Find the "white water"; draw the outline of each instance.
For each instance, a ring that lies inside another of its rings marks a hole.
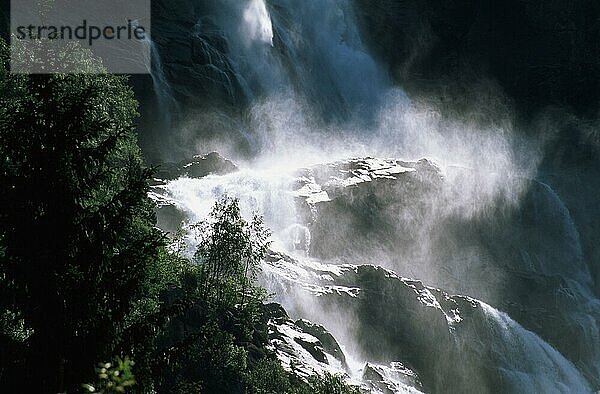
[[[186,212],[191,224],[205,219],[217,200],[225,195],[238,198],[243,215],[249,220],[255,211],[264,216],[266,224],[274,234],[273,240],[278,246],[293,244],[296,236],[291,230],[298,226],[294,201],[291,191],[292,176],[284,172],[272,171],[243,170],[232,174],[221,176],[210,176],[200,179],[182,178],[169,183],[166,188],[170,196],[179,208]]]
[[[250,0],[243,12],[243,16],[242,33],[246,33],[250,42],[262,42],[266,44],[273,45],[273,31],[272,22],[265,3],[264,0]]]
[[[318,266],[321,272],[330,270],[334,274],[341,267],[319,262],[308,257],[306,253],[311,234],[297,216],[295,200],[293,169],[243,169],[237,172],[222,176],[211,175],[200,179],[183,178],[170,182],[165,188],[169,196],[181,210],[187,213],[190,223],[205,219],[217,199],[225,195],[239,198],[243,215],[249,218],[255,211],[264,216],[267,227],[273,230],[274,249],[282,251],[309,266]],[[580,393],[589,392],[588,384],[577,369],[556,350],[533,333],[526,330],[508,316],[485,304],[481,304],[488,321],[478,338],[472,338],[471,346],[477,346],[477,341],[483,341],[483,349],[492,349],[494,361],[507,386],[521,392],[568,393]],[[342,334],[336,337],[347,354],[353,381],[360,382],[361,370],[367,360],[358,359],[353,351],[352,335]],[[303,296],[301,300],[295,298],[301,293],[293,292],[289,294],[279,294],[277,298],[295,314],[302,313],[302,308],[297,308],[299,302],[308,310],[312,298]],[[310,286],[310,275],[302,275],[300,267],[291,268],[289,272],[270,272],[283,277],[274,280],[297,281],[299,287]],[[340,326],[339,317],[323,315],[319,322],[338,331]],[[590,329],[590,344],[597,343],[597,330]],[[396,384],[404,390],[409,389],[399,380]],[[295,297],[286,301],[285,297]],[[295,275],[301,275],[298,280]]]
[[[350,0],[223,0],[214,8],[214,19],[229,43],[229,57],[247,97],[259,103],[265,100],[294,97],[304,104],[309,102],[325,108],[341,116],[357,115],[368,109],[373,110],[381,95],[389,85],[387,78],[374,60],[365,50],[355,23]]]
[[[482,111],[498,111],[499,121],[488,128],[482,128],[472,119],[454,119],[451,123],[434,108],[420,103],[411,103],[401,89],[393,87],[387,76],[363,45],[349,0],[220,0],[215,3],[215,22],[227,40],[230,60],[250,102],[250,126],[258,136],[262,157],[257,161],[273,159],[265,168],[246,169],[226,176],[210,176],[199,180],[179,179],[166,186],[177,205],[188,213],[191,223],[203,219],[217,198],[225,194],[240,198],[243,213],[248,216],[255,210],[264,215],[267,226],[274,232],[275,247],[291,254],[307,249],[311,234],[298,219],[292,193],[293,169],[316,161],[323,162],[352,155],[364,156],[383,154],[409,158],[432,157],[442,165],[456,164],[473,169],[472,177],[451,178],[452,187],[444,210],[463,213],[469,217],[476,217],[488,208],[498,194],[510,193],[517,204],[521,191],[508,190],[515,183],[506,181],[515,174],[528,175],[536,166],[536,157],[528,158],[528,165],[523,169],[513,155],[510,116],[503,107],[482,101]],[[498,334],[508,367],[507,378],[523,385],[524,391],[550,389],[552,377],[560,378],[566,387],[583,388],[579,373],[557,352],[538,337],[517,325],[505,315],[494,310],[487,313],[506,332]],[[170,108],[171,95],[157,55],[155,71],[153,75],[157,95],[163,99],[165,108]],[[565,225],[566,237],[572,239],[574,254],[582,251],[572,222]],[[540,267],[552,273],[564,273],[564,267]],[[515,374],[521,363],[528,365],[524,375]],[[558,202],[554,201],[558,213],[569,219]],[[427,218],[427,226],[435,225],[438,218]],[[590,330],[590,335],[596,337],[598,330]],[[352,343],[343,343],[350,350]]]
[[[484,303],[480,304],[490,322],[485,336],[494,344],[494,356],[499,359],[498,366],[500,373],[508,385],[523,393],[588,393],[592,391],[589,385],[577,369],[556,350],[532,332],[526,330],[507,315]]]
[[[178,103],[174,97],[172,89],[165,74],[163,64],[156,44],[148,37],[146,37],[145,45],[149,46],[150,59],[146,59],[146,66],[151,76],[153,83],[153,87],[159,111],[161,117],[159,126],[164,134],[168,132],[173,128],[173,114],[178,110]]]

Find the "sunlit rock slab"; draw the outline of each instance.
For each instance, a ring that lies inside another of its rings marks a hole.
[[[293,315],[300,315],[331,329],[335,336],[346,337],[352,335],[363,357],[370,364],[392,365],[391,362],[399,362],[415,373],[425,392],[507,393],[533,392],[590,392],[591,386],[576,367],[555,349],[532,332],[524,328],[508,316],[485,303],[470,297],[455,295],[425,285],[420,281],[401,277],[390,271],[373,265],[330,265],[309,259],[293,258],[273,252],[264,264],[264,281],[270,290],[283,296],[280,300]]]

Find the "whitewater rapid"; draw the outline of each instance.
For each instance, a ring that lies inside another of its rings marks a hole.
[[[597,319],[599,304],[591,289],[592,279],[585,263],[577,228],[561,199],[549,186],[532,181],[539,161],[533,150],[513,135],[512,114],[495,101],[485,102],[463,119],[448,118],[436,106],[408,99],[402,88],[393,84],[388,74],[364,45],[351,0],[221,0],[202,2],[207,12],[194,25],[194,34],[218,35],[227,51],[220,53],[213,47],[206,57],[223,56],[208,66],[227,65],[228,70],[216,70],[228,79],[232,76],[243,91],[245,100],[239,117],[212,132],[219,138],[225,126],[244,136],[254,156],[241,164],[239,171],[224,175],[209,175],[196,180],[185,176],[160,186],[162,199],[183,212],[189,225],[206,218],[215,201],[225,194],[239,199],[243,214],[249,219],[254,213],[262,214],[273,235],[273,250],[288,256],[294,263],[266,267],[278,283],[266,284],[279,289],[284,281],[319,295],[337,292],[352,297],[360,293],[357,288],[333,284],[329,288],[315,282],[314,270],[335,281],[342,275],[337,264],[310,255],[312,245],[321,240],[312,233],[304,212],[298,209],[299,198],[312,207],[333,199],[315,180],[299,180],[298,171],[311,165],[352,157],[389,156],[417,159],[428,157],[442,169],[438,176],[446,181],[438,193],[423,203],[431,209],[412,217],[419,208],[401,205],[405,196],[388,196],[399,200],[389,212],[379,212],[391,229],[406,231],[407,236],[392,240],[417,240],[388,251],[370,250],[371,264],[398,271],[406,267],[411,276],[436,285],[449,283],[467,293],[476,291],[480,299],[507,290],[505,282],[516,269],[550,287],[564,280],[549,307],[561,302],[578,307],[566,320],[590,338],[584,357],[576,351],[567,356],[592,366],[586,376],[600,369],[600,340]],[[488,324],[478,339],[493,355],[508,386],[536,392],[589,392],[589,386],[579,371],[554,348],[501,312],[482,302]],[[457,232],[456,222],[468,230],[486,220],[504,219],[521,204],[532,182],[540,189],[532,210],[534,222],[524,224],[523,234],[508,236],[492,226],[507,243],[505,249],[484,249],[497,240],[464,240],[454,234],[439,233],[442,224]],[[356,337],[337,329],[341,323],[318,311],[313,317],[333,331],[355,365],[362,366],[369,360],[356,351]],[[153,83],[163,111],[170,111],[173,96],[158,53],[153,45]],[[189,149],[196,154],[211,149],[238,152],[221,141],[215,147],[200,137],[190,138]],[[279,294],[277,300],[295,317],[304,317],[294,292]],[[367,178],[360,174],[335,186],[350,189]],[[313,297],[301,298],[304,308],[318,310]],[[353,222],[341,214],[331,222]],[[531,310],[544,306],[533,302],[525,306]],[[360,377],[359,367],[350,372],[358,381]],[[502,259],[521,253],[515,262]],[[191,130],[205,126],[191,121]],[[517,157],[516,151],[527,151],[526,157]],[[380,189],[371,191],[386,201]],[[194,237],[186,238],[192,251]],[[347,253],[353,258],[365,250]],[[517,243],[525,235],[529,244]],[[537,231],[552,222],[548,231]],[[228,89],[237,84],[227,79]],[[495,119],[480,124],[477,119]]]
[[[324,294],[346,294],[352,298],[362,293],[360,287],[335,286],[335,278],[342,276],[349,266],[341,266],[309,256],[311,235],[306,223],[302,222],[298,209],[298,199],[311,199],[305,189],[299,188],[299,169],[288,169],[283,171],[281,167],[261,169],[242,169],[226,175],[209,175],[199,179],[179,178],[160,187],[165,198],[186,214],[186,223],[191,224],[206,219],[215,202],[224,195],[239,199],[243,215],[249,219],[256,213],[263,215],[266,224],[273,232],[273,251],[289,255],[292,259],[264,266],[267,290],[272,291],[287,290],[276,295],[275,299],[283,305],[297,318],[310,318],[331,329],[352,362],[351,367],[347,372],[351,382],[361,383],[362,368],[369,362],[351,349],[356,349],[352,336],[340,329],[339,318],[328,314],[319,315],[318,299]],[[556,350],[537,335],[525,329],[507,315],[482,302],[472,301],[481,306],[487,321],[476,337],[470,338],[469,352],[481,352],[472,348],[480,340],[493,352],[497,370],[507,387],[519,388],[524,392],[565,393],[569,392],[584,393],[590,391],[589,385],[578,370]],[[397,381],[398,393],[413,390],[402,381]],[[353,182],[339,183],[349,189],[365,180],[359,177]],[[333,282],[323,287],[322,278]],[[433,297],[431,307],[440,308]],[[459,347],[464,345],[464,339],[456,340]],[[368,158],[364,163],[379,163]],[[335,372],[343,371],[338,367],[329,370]],[[314,371],[323,371],[322,367],[314,367]],[[312,298],[302,294],[315,294]],[[317,196],[320,190],[313,189]],[[193,236],[188,241],[193,245]],[[403,174],[397,171],[389,174]],[[385,177],[387,173],[378,172]]]

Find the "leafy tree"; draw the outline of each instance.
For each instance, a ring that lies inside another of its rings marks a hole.
[[[172,289],[164,294],[160,315],[168,317],[169,323],[160,341],[159,350],[162,354],[162,368],[169,371],[163,371],[160,389],[165,392],[182,391],[181,387],[197,386],[208,392],[240,392],[244,386],[245,375],[253,361],[254,357],[264,357],[268,338],[263,303],[267,294],[254,283],[260,262],[267,251],[269,234],[258,216],[249,222],[242,218],[237,199],[223,198],[217,202],[208,220],[195,226],[198,233],[198,247],[193,259],[181,271],[180,290]]]
[[[200,266],[199,285],[200,295],[206,299],[210,298],[212,302],[221,303],[226,302],[232,305],[244,301],[247,296],[251,297],[256,289],[254,282],[259,269],[259,264],[267,252],[269,245],[268,239],[270,234],[264,227],[262,218],[256,215],[248,224],[241,216],[238,200],[230,198],[226,196],[217,202],[207,221],[201,223],[196,226],[199,235],[197,251],[195,255],[195,262]]]
[[[267,314],[264,305],[267,293],[255,284],[260,262],[269,248],[269,234],[258,216],[248,222],[242,218],[237,200],[228,198],[219,201],[208,220],[198,225],[198,249],[193,259],[186,259],[180,250],[166,249],[162,233],[155,228],[154,208],[147,196],[150,171],[143,166],[134,131],[136,104],[125,78],[108,75],[15,75],[8,72],[8,47],[0,43],[0,392],[76,392],[82,390],[81,383],[94,381],[94,364],[117,357],[117,364],[100,366],[95,383],[83,386],[90,392],[122,392],[132,388],[137,392],[192,393],[352,393],[339,377],[319,377],[306,382],[284,370],[268,347]],[[84,71],[101,71],[101,67],[81,51],[69,57],[82,64]],[[57,48],[43,46],[34,50],[54,51],[58,64],[65,59]],[[126,355],[132,355],[136,363],[130,362]]]
[[[261,261],[267,253],[269,232],[264,228],[261,217],[255,216],[248,222],[241,216],[238,200],[226,197],[217,202],[208,219],[196,226],[199,235],[197,251],[191,261],[182,263],[180,255],[176,253],[171,254],[183,267],[177,271],[181,274],[177,291],[171,289],[163,299],[160,313],[167,313],[169,322],[159,342],[160,363],[156,383],[159,392],[176,393],[318,394],[357,394],[356,390],[346,385],[341,377],[332,375],[316,376],[305,382],[292,373],[285,371],[273,353],[267,349],[268,341],[268,315],[264,303],[267,297],[265,291],[255,284]]]
[[[152,206],[147,197],[149,171],[143,167],[134,129],[136,103],[125,78],[103,74],[93,75],[12,75],[8,69],[8,47],[0,42],[0,236],[0,346],[3,350],[0,362],[0,392],[60,392],[80,386],[81,382],[90,380],[96,362],[130,350],[121,346],[127,316],[131,313],[133,299],[141,295],[147,270],[158,258],[162,236],[154,227],[155,220]]]
[[[96,394],[113,394],[126,393],[128,389],[135,385],[135,378],[132,372],[132,366],[135,364],[127,357],[124,359],[117,357],[116,363],[100,363],[96,369],[97,375],[97,382],[93,384],[82,384],[83,388],[89,393]]]

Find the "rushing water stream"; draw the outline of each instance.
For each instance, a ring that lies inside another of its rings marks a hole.
[[[224,0],[206,3],[211,12],[209,24],[202,18],[195,27],[218,30],[227,43],[229,61],[249,103],[246,119],[253,134],[258,135],[255,159],[242,161],[242,169],[227,175],[210,175],[199,179],[181,178],[164,185],[164,192],[192,223],[204,219],[217,199],[225,194],[239,198],[244,215],[259,212],[273,233],[274,249],[294,257],[300,270],[337,270],[336,264],[310,255],[314,235],[298,207],[298,170],[307,166],[352,157],[378,156],[416,159],[427,156],[440,166],[444,185],[434,197],[428,197],[432,209],[418,217],[417,241],[411,247],[420,252],[418,261],[430,260],[419,279],[432,285],[451,283],[443,278],[453,266],[464,264],[464,286],[453,285],[453,290],[478,291],[470,297],[493,295],[489,299],[503,303],[502,291],[512,290],[507,282],[495,289],[498,281],[511,281],[516,270],[525,284],[532,276],[558,297],[567,292],[575,307],[564,307],[551,300],[543,300],[564,325],[578,325],[589,337],[589,351],[573,350],[565,359],[558,339],[550,334],[552,346],[544,340],[550,330],[531,331],[537,322],[525,318],[525,328],[506,314],[484,302],[474,301],[485,316],[467,336],[453,339],[457,349],[477,355],[482,363],[494,363],[481,370],[456,367],[456,374],[485,373],[502,382],[504,389],[514,392],[589,392],[588,378],[597,372],[600,361],[598,326],[598,303],[591,289],[592,280],[585,264],[578,231],[565,205],[549,186],[532,180],[537,161],[535,155],[519,161],[508,114],[498,113],[499,121],[481,128],[473,119],[447,120],[434,108],[411,102],[399,86],[394,86],[386,73],[363,44],[351,0]],[[372,361],[357,350],[356,338],[339,324],[340,316],[325,315],[317,297],[297,299],[298,293],[280,294],[277,300],[297,318],[310,318],[330,329],[356,366]],[[394,232],[408,223],[407,213],[383,205],[396,198],[411,201],[422,192],[416,189],[406,196],[390,196],[378,205],[376,214],[389,216],[385,222]],[[172,109],[174,100],[157,53],[153,49],[153,77],[155,89],[165,111]],[[456,230],[458,222],[474,234],[469,240],[440,236],[440,229]],[[354,196],[345,204],[346,210],[336,211],[341,223],[347,223],[354,207]],[[492,267],[489,274],[474,272],[468,264],[471,259]],[[388,261],[371,261],[367,263],[401,271],[404,266]],[[546,305],[527,300],[524,307],[539,313]],[[498,238],[476,238],[478,225]],[[519,223],[520,235],[510,234],[512,224]],[[533,197],[532,210],[519,208]],[[412,389],[398,382],[399,392]],[[486,392],[475,386],[465,392]],[[530,189],[539,190],[532,197],[526,192]],[[507,245],[489,245],[506,239]],[[359,266],[365,261],[348,261]],[[374,196],[380,191],[367,189]],[[448,266],[436,266],[440,260]],[[513,211],[522,217],[512,218]]]

